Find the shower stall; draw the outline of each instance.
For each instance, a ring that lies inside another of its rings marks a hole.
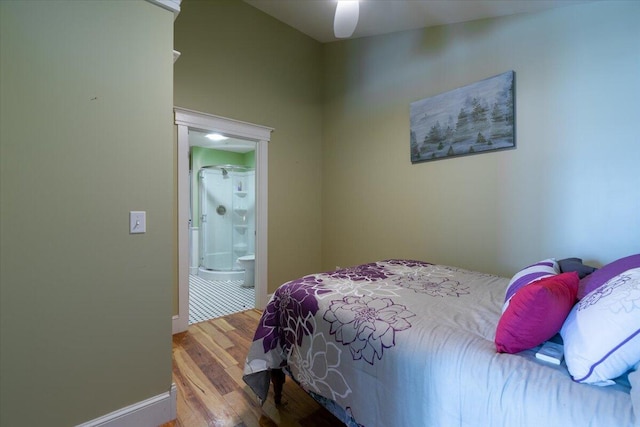
[[[199,241],[199,262],[198,275],[209,280],[243,280],[244,271],[238,262],[239,257],[255,253],[255,169],[232,165],[216,165],[201,168],[198,175],[199,187],[199,218],[200,222]]]

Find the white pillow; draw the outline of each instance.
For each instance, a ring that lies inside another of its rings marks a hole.
[[[569,371],[575,381],[597,385],[610,385],[614,383],[612,380],[623,374],[640,362],[640,267],[626,271],[612,278],[603,285],[587,294],[571,311],[560,332],[564,341],[565,360]]]
[[[543,278],[559,274],[560,270],[559,266],[556,260],[552,258],[549,258],[528,266],[522,269],[515,274],[510,281],[507,287],[505,297],[505,301],[503,305],[502,312],[505,312],[513,295],[519,290],[533,282]]]

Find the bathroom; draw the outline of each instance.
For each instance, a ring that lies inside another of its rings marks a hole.
[[[255,162],[256,143],[251,141],[229,138],[219,134],[202,132],[189,129],[190,206],[189,309],[189,325],[236,312],[253,308],[255,304],[254,271],[255,259]]]

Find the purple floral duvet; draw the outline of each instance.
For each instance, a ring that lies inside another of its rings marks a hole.
[[[305,391],[341,408],[349,424],[365,426],[517,426],[561,425],[620,426],[633,425],[633,410],[628,387],[620,386],[602,388],[573,383],[564,365],[555,367],[536,360],[533,350],[514,355],[496,353],[493,341],[508,279],[458,268],[407,260],[387,260],[305,277],[287,283],[278,288],[264,311],[248,355],[243,378],[263,402],[267,397],[270,369],[285,367]]]

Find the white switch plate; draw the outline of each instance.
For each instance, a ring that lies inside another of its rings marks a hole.
[[[130,234],[146,233],[146,211],[130,211]]]

